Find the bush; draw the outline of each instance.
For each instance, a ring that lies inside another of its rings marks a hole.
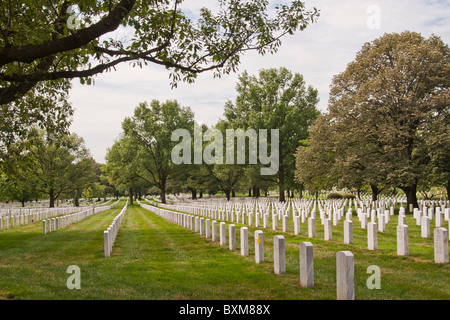
[[[327,195],[327,199],[341,199],[344,197],[341,194],[337,193],[330,193]]]
[[[347,199],[354,199],[357,197],[353,194],[346,194],[342,196],[344,197],[342,198]]]

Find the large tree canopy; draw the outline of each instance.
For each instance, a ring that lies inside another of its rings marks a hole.
[[[225,108],[225,116],[233,128],[252,129],[279,129],[279,160],[277,172],[272,181],[279,185],[280,201],[285,201],[285,188],[287,184],[293,184],[295,161],[295,153],[300,141],[307,138],[309,127],[319,114],[316,107],[319,100],[317,90],[306,84],[302,75],[298,73],[294,74],[284,67],[277,69],[261,69],[258,76],[251,76],[245,71],[240,77],[236,88],[238,95],[235,102],[227,101]]]
[[[136,158],[136,175],[147,182],[152,186],[157,187],[161,193],[161,201],[165,203],[165,198],[167,183],[170,179],[176,179],[178,174],[184,167],[175,165],[172,160],[172,151],[177,142],[172,141],[172,135],[175,130],[180,129],[192,130],[194,126],[194,115],[189,107],[181,107],[178,102],[169,100],[161,103],[157,100],[152,100],[150,104],[145,102],[136,107],[133,117],[128,117],[123,121],[122,126],[126,137],[130,138],[131,143],[138,146]]]
[[[41,81],[61,79],[81,78],[90,82],[90,77],[124,62],[131,62],[136,65],[151,63],[162,65],[170,69],[173,86],[179,81],[193,81],[198,73],[210,70],[217,76],[235,71],[242,53],[249,50],[256,50],[261,54],[276,52],[283,36],[305,28],[318,17],[318,9],[307,10],[303,2],[297,1],[277,6],[273,15],[268,1],[260,0],[245,1],[231,0],[219,0],[218,10],[203,8],[198,13],[198,19],[192,20],[183,10],[183,1],[127,0],[113,0],[105,1],[81,0],[74,2],[70,0],[53,1],[49,0],[6,0],[0,2],[0,104],[12,102],[33,88]],[[126,35],[122,40],[117,40],[117,31],[121,25]],[[81,15],[74,14],[73,4],[78,6]]]
[[[334,77],[330,92],[329,111],[311,130],[310,151],[300,151],[297,156],[322,159],[322,164],[312,166],[322,168],[328,165],[330,174],[349,187],[357,187],[363,183],[371,185],[377,189],[380,184],[388,185],[401,188],[407,196],[408,204],[418,207],[416,195],[419,180],[432,178],[432,172],[436,183],[448,186],[448,153],[450,141],[448,139],[449,109],[450,53],[449,47],[436,35],[427,39],[415,32],[403,32],[384,35],[370,43],[365,44],[354,61],[349,64],[344,72]],[[308,178],[303,169],[299,168],[300,178]],[[332,165],[323,162],[333,160]],[[305,165],[300,158],[297,163]],[[316,126],[323,126],[322,130]]]

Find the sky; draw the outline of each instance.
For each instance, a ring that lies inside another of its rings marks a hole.
[[[333,76],[345,71],[347,64],[354,60],[357,53],[366,42],[370,42],[386,33],[409,31],[419,32],[425,37],[437,34],[445,43],[450,44],[450,0],[381,0],[377,1],[363,0],[304,0],[307,8],[317,7],[321,13],[317,22],[308,26],[305,30],[284,38],[282,45],[276,54],[261,56],[254,52],[247,52],[243,57],[237,73],[226,75],[221,78],[213,78],[212,73],[202,73],[193,84],[179,83],[177,88],[171,89],[168,70],[161,66],[150,65],[142,69],[134,68],[127,64],[120,65],[110,72],[94,76],[95,86],[82,85],[75,78],[70,94],[70,101],[75,111],[70,130],[83,138],[96,162],[105,163],[105,155],[122,131],[121,123],[127,117],[132,116],[135,108],[141,102],[157,99],[161,101],[176,100],[183,106],[188,106],[193,110],[197,122],[212,126],[223,116],[223,108],[227,100],[234,100],[236,96],[235,87],[240,73],[246,71],[250,74],[257,75],[260,69],[285,67],[292,72],[302,74],[307,85],[311,85],[318,90],[320,101],[318,107],[323,113],[327,111],[329,89]],[[189,15],[195,15],[202,6],[215,7],[217,0],[185,0],[182,8]],[[271,1],[271,3],[286,3],[286,0]]]

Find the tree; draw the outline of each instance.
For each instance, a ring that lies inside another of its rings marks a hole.
[[[108,149],[106,157],[106,164],[102,169],[107,176],[110,183],[118,189],[122,189],[123,188],[128,189],[129,202],[132,206],[133,202],[133,189],[135,189],[142,185],[142,180],[138,174],[138,145],[133,142],[129,137],[122,135],[119,139],[115,141],[112,147]]]
[[[427,143],[443,125],[442,120],[448,116],[449,87],[450,77],[449,47],[436,35],[426,39],[416,32],[408,32],[388,34],[364,45],[354,61],[349,64],[344,72],[334,77],[331,88],[329,106],[328,125],[332,126],[335,133],[334,148],[336,163],[342,175],[348,174],[350,168],[359,168],[357,174],[364,178],[364,183],[376,185],[382,182],[387,185],[396,186],[403,190],[407,197],[408,205],[418,206],[416,194],[418,181],[426,176],[439,157],[432,161],[433,155],[428,152]],[[443,141],[444,149],[448,150],[449,139]],[[448,170],[444,164],[440,170]]]
[[[319,14],[316,8],[307,11],[303,2],[294,1],[289,5],[277,5],[275,17],[271,18],[268,13],[269,2],[261,0],[245,1],[231,0],[219,2],[219,9],[217,13],[207,8],[201,8],[198,21],[192,21],[182,10],[182,1],[124,0],[97,1],[81,0],[76,2],[79,10],[79,15],[71,0],[54,1],[40,0],[6,1],[0,3],[1,18],[0,23],[0,104],[10,103],[36,87],[41,81],[78,78],[87,83],[91,83],[91,76],[108,70],[121,63],[129,62],[137,66],[149,63],[162,65],[171,70],[171,77],[174,85],[181,80],[192,82],[198,73],[213,70],[216,76],[234,72],[239,64],[242,53],[254,49],[260,54],[276,52],[283,36],[302,30],[317,19]],[[118,41],[116,32],[120,26],[126,27],[127,35],[123,41]]]
[[[334,135],[330,133],[330,128],[325,121],[325,116],[321,115],[313,124],[309,131],[309,139],[301,141],[296,153],[296,164],[295,179],[300,183],[304,185],[306,189],[317,196],[319,192],[330,188],[336,183],[338,178],[333,170],[335,162],[335,153],[330,142]]]
[[[69,128],[73,111],[71,106],[68,101],[68,91],[70,87],[70,83],[66,80],[49,82],[49,81],[40,83],[36,86],[34,91],[30,91],[21,97],[12,102],[0,105],[0,165],[5,171],[9,172],[16,164],[18,159],[22,157],[21,152],[27,149],[25,145],[20,141],[24,141],[32,137],[36,128],[43,130],[51,134],[69,134]]]
[[[425,144],[430,158],[431,168],[430,177],[431,185],[444,187],[447,192],[446,196],[447,200],[450,200],[450,126],[450,118],[447,107],[446,113],[441,114],[441,118],[437,119],[436,124],[429,133]]]
[[[150,104],[142,103],[136,108],[133,117],[129,117],[124,120],[122,125],[125,136],[129,137],[134,144],[138,146],[138,151],[137,155],[138,165],[136,174],[151,185],[160,189],[162,203],[166,203],[165,197],[167,184],[168,180],[176,178],[182,167],[173,163],[171,157],[173,148],[177,145],[177,141],[172,141],[172,133],[178,129],[183,129],[192,132],[194,125],[194,115],[190,108],[186,107],[181,107],[177,101],[167,101],[163,103],[153,99]]]
[[[319,114],[317,109],[318,93],[316,89],[306,85],[302,75],[296,73],[294,74],[285,68],[277,69],[264,69],[260,71],[258,77],[248,75],[247,71],[240,75],[236,88],[238,95],[235,102],[227,101],[225,108],[225,116],[234,128],[241,128],[245,130],[251,128],[256,130],[263,129],[279,129],[279,161],[278,172],[272,180],[278,184],[280,202],[285,200],[285,188],[288,183],[293,184],[294,177],[289,173],[294,171],[295,165],[295,153],[300,141],[307,138],[309,127]]]
[[[41,131],[37,131],[35,135],[29,142],[30,147],[27,156],[31,158],[32,163],[29,168],[30,172],[37,180],[36,190],[48,196],[50,202],[49,206],[54,207],[55,202],[61,195],[66,194],[71,195],[76,189],[83,189],[84,185],[93,178],[93,166],[95,162],[89,154],[89,150],[85,147],[83,139],[74,134],[54,137],[54,135]]]

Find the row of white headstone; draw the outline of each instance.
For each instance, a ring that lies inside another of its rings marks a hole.
[[[114,244],[125,213],[127,209],[128,201],[127,199],[127,202],[120,212],[114,219],[110,225],[104,232],[104,254],[105,258],[110,256]]]
[[[178,211],[183,211],[183,209],[187,209],[195,214],[206,217],[236,223],[248,224],[250,227],[254,223],[256,227],[260,227],[260,216],[263,220],[262,228],[269,228],[269,213],[256,213],[254,217],[252,211],[248,212],[238,210],[231,212],[207,208],[197,208],[193,206],[171,205],[165,205],[159,204],[160,207],[173,208]],[[378,232],[385,232],[387,223],[390,223],[390,218],[394,213],[394,207],[390,207],[388,211],[382,206],[376,209],[366,208],[367,212],[363,212],[363,208],[358,208],[358,217],[361,224],[361,228],[367,230],[367,242],[368,250],[378,250]],[[330,209],[326,212],[321,208],[319,203],[319,211],[321,223],[324,227],[324,241],[332,241],[332,232],[333,226],[337,226],[340,220],[345,217],[344,224],[344,244],[353,244],[353,220],[352,211],[348,210],[345,216],[343,208]],[[435,235],[434,240],[434,259],[436,263],[448,263],[448,229],[439,227],[434,230]],[[397,255],[409,255],[409,236],[406,223],[405,209],[401,206],[398,218],[397,239]],[[281,211],[275,211],[272,215],[272,228],[275,232],[278,228],[278,222],[281,218],[283,232],[288,232],[288,226],[290,218],[288,214],[281,215]],[[299,215],[292,214],[292,218],[294,223],[294,234],[299,236],[301,223],[304,223],[306,218],[305,211],[301,211]],[[312,210],[308,219],[308,238],[315,238],[316,211]],[[430,238],[430,216],[422,216],[423,223],[421,223],[422,233],[423,238]],[[448,220],[450,213],[450,209],[445,209],[445,217],[442,216],[442,211],[437,206],[435,217],[437,221],[436,226],[441,226],[443,219]]]
[[[187,228],[215,242],[219,241],[221,246],[227,246],[227,239],[226,222],[219,222],[219,233],[217,227],[217,221],[206,218],[160,208],[150,205],[143,204],[138,202],[143,208],[155,213],[160,216],[183,227]],[[336,256],[337,288],[337,300],[355,300],[354,287],[354,261],[353,254],[348,251],[339,251]],[[303,288],[310,288],[314,287],[314,269],[313,246],[310,242],[300,242],[299,247],[300,286]],[[274,274],[282,274],[286,273],[285,245],[285,237],[277,234],[274,238]],[[264,234],[262,230],[256,230],[254,234],[255,244],[255,263],[259,264],[264,262]],[[249,256],[248,235],[248,227],[240,227],[240,251],[242,256]],[[228,224],[228,244],[229,250],[236,250],[236,228],[235,224]]]
[[[120,199],[113,204],[107,206],[92,208],[78,212],[73,213],[55,217],[56,218],[46,219],[42,220],[43,226],[42,224],[43,235],[51,232],[68,226],[83,219],[92,215],[103,211],[108,210],[115,206],[120,200]]]
[[[59,229],[64,228],[68,226],[85,218],[94,214],[94,209],[89,209],[80,212],[74,213],[53,218],[42,221],[43,225],[42,224],[43,235]]]
[[[95,213],[110,209],[118,202],[108,205],[93,207],[77,207],[55,208],[47,208],[45,209],[41,208],[27,209],[8,212],[3,214],[0,218],[0,229],[7,229],[27,225],[39,221],[46,221],[46,223],[53,218],[60,217],[70,215],[70,214],[89,210],[90,209],[94,209]],[[106,202],[109,203],[110,201]]]

